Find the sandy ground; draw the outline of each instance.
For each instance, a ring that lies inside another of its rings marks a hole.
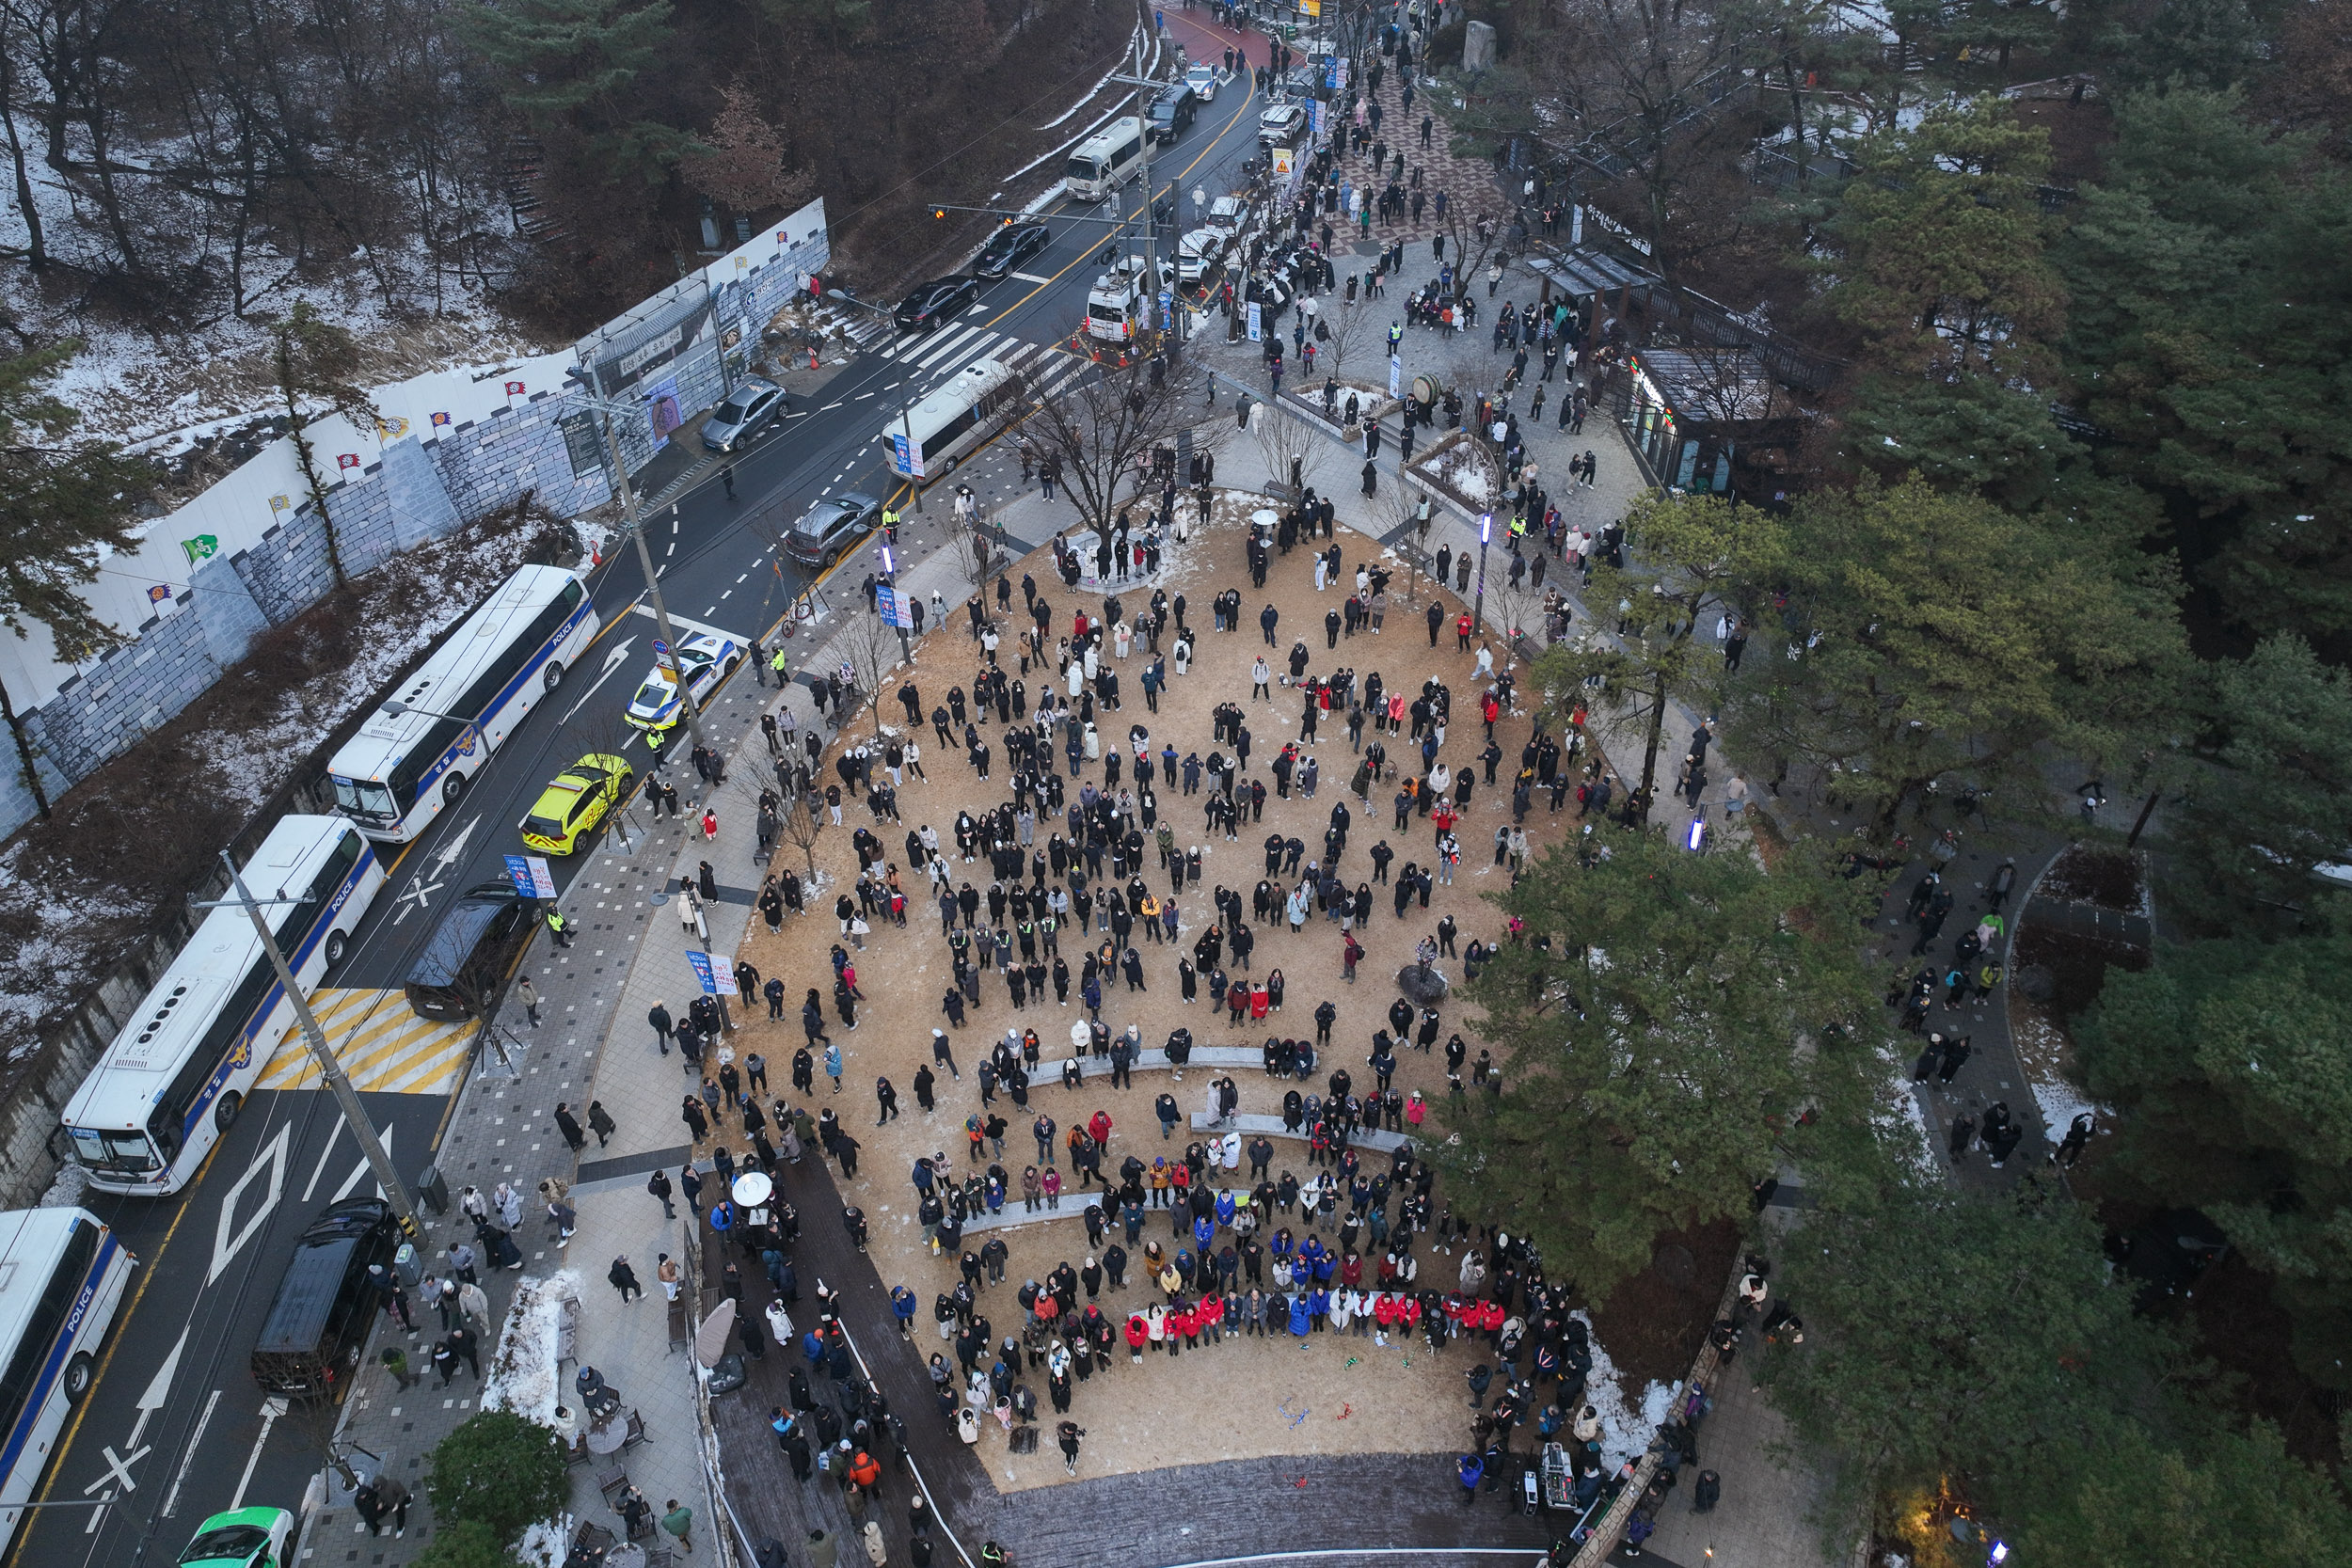
[[[1334,800],[1347,798],[1356,818],[1343,865],[1352,881],[1371,876],[1367,848],[1386,837],[1403,863],[1427,858],[1434,834],[1424,820],[1392,832],[1391,785],[1368,808],[1344,791],[1355,764],[1343,722],[1321,728],[1319,798],[1275,800],[1264,766],[1298,730],[1299,697],[1278,687],[1276,700],[1248,703],[1252,773],[1270,785],[1263,820],[1232,844],[1203,832],[1198,798],[1161,788],[1161,816],[1206,853],[1205,882],[1185,887],[1180,945],[1142,944],[1149,992],[1106,987],[1103,1017],[1115,1032],[1136,1021],[1151,1047],[1182,1022],[1201,1045],[1255,1045],[1268,1032],[1311,1036],[1313,1010],[1328,995],[1341,1008],[1325,1068],[1347,1067],[1360,1094],[1373,1088],[1368,1044],[1395,996],[1390,978],[1448,911],[1469,937],[1499,938],[1501,918],[1481,895],[1506,886],[1507,871],[1493,865],[1493,830],[1509,819],[1507,789],[1480,787],[1457,833],[1465,846],[1460,879],[1398,922],[1382,888],[1358,985],[1343,984],[1337,927],[1314,918],[1295,939],[1277,923],[1260,927],[1254,967],[1284,970],[1288,1006],[1252,1036],[1231,1036],[1206,998],[1181,1006],[1175,965],[1208,918],[1217,883],[1248,893],[1263,874],[1263,838],[1276,827],[1317,847]],[[1131,1470],[1282,1452],[1454,1449],[1469,1437],[1466,1371],[1479,1357],[1462,1342],[1435,1357],[1422,1342],[1379,1349],[1372,1338],[1325,1335],[1305,1341],[1237,1339],[1176,1359],[1148,1354],[1079,1386],[1073,1414],[1088,1431],[1082,1471]],[[907,1173],[917,1156],[944,1150],[961,1168],[964,1116],[979,1106],[972,1066],[1007,1027],[1039,1029],[1049,1069],[1081,1005],[1014,1007],[993,974],[954,1045],[962,1081],[942,1078],[934,1115],[918,1109],[910,1083],[928,1053],[951,961],[929,904],[916,905],[907,928],[877,927],[857,965],[867,1001],[855,1032],[828,1020],[845,1053],[844,1089],[836,1098],[819,1071],[816,1108],[831,1103],[863,1145],[858,1187],[882,1277],[910,1284],[926,1307],[916,1329],[923,1355],[941,1348],[927,1305],[956,1279],[951,1259],[926,1257]],[[1317,674],[1346,664],[1413,693],[1428,676],[1450,683],[1456,715],[1442,757],[1459,767],[1483,747],[1472,654],[1458,653],[1451,625],[1433,650],[1419,606],[1392,606],[1380,637],[1363,633],[1327,652],[1321,621],[1341,592],[1316,594],[1308,550],[1276,557],[1264,594],[1248,590],[1239,505],[1219,506],[1219,522],[1175,557],[1159,580],[1186,595],[1199,657],[1151,715],[1140,695],[1141,644],[1120,671],[1124,705],[1104,734],[1146,722],[1153,742],[1208,754],[1213,705],[1249,696],[1251,661],[1266,648],[1255,618],[1270,598],[1281,612],[1274,663],[1304,636]],[[1215,1072],[1195,1067],[1176,1085],[1166,1071],[1138,1073],[1133,1089],[1069,1091],[1041,1072],[1025,1114],[997,1096],[1011,1126],[1004,1161],[1015,1178],[1036,1150],[1027,1124],[1042,1109],[1065,1128],[1103,1107],[1116,1123],[1105,1172],[1129,1153],[1177,1152],[1184,1137],[1163,1147],[1150,1105],[1166,1087],[1192,1113]],[[956,863],[950,828],[960,807],[977,812],[1007,799],[1001,741],[990,783],[924,735],[928,784],[911,778],[899,797],[904,824],[877,827],[895,858],[908,827],[935,826],[954,869],[985,889],[987,863]],[[837,937],[829,898],[773,935],[755,918],[743,952],[764,975],[783,974],[794,999],[810,984],[831,992],[826,952]],[[1013,1285],[1085,1255],[1087,1235],[1068,1196],[1064,1218],[1009,1228],[1008,1282],[982,1297],[998,1337],[1020,1324]],[[926,708],[971,673],[977,656],[960,614],[919,644],[915,674]],[[993,1420],[983,1445],[993,1476],[1008,1490],[1063,1480],[1058,1453],[1013,1457]],[[754,1022],[735,1045],[767,1052],[773,1086],[789,1098],[789,1059],[802,1039],[795,1001],[783,1022]],[[1395,1085],[1439,1101],[1446,1092],[1443,1053],[1403,1052]],[[1036,575],[1061,634],[1082,602],[1061,587],[1043,550],[1012,570]],[[1279,1114],[1283,1084],[1253,1068],[1237,1073],[1243,1113]],[[1244,631],[1214,632],[1208,601],[1227,585],[1244,590]],[[844,881],[855,879],[848,829],[825,831],[818,863]],[[902,1116],[877,1128],[874,1080],[885,1073],[898,1088]],[[1530,728],[1524,716],[1500,725],[1506,782]],[[1540,845],[1557,836],[1574,814],[1546,815],[1541,794],[1527,825]],[[1338,533],[1349,574],[1378,546],[1343,525]],[[1422,1283],[1448,1289],[1454,1261],[1424,1246]],[[1308,1171],[1304,1143],[1279,1139],[1275,1170]],[[1448,1004],[1444,1022],[1480,1048],[1462,1008]],[[1133,1274],[1123,1297],[1105,1292],[1106,1307],[1147,1301]],[[1149,586],[1121,589],[1129,605],[1149,601]],[[1045,1417],[1043,1372],[1028,1377]],[[851,724],[852,740],[872,733],[869,715]],[[921,893],[927,879],[902,866],[910,889]],[[1087,943],[1064,942],[1073,967]],[[1168,1236],[1164,1219],[1143,1234]],[[883,720],[905,717],[887,701]]]

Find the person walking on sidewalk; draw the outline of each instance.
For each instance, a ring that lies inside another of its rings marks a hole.
[[[556,1126],[572,1152],[578,1155],[584,1148],[586,1139],[584,1132],[565,1102],[559,1102],[555,1108],[553,1117]]]
[[[660,1202],[664,1210],[665,1220],[675,1220],[675,1207],[672,1201],[674,1187],[665,1170],[658,1167],[651,1173],[645,1189]]]
[[[592,1101],[588,1113],[589,1129],[595,1132],[600,1148],[608,1146],[610,1136],[617,1131],[617,1127],[599,1101]]]
[[[411,1370],[404,1349],[396,1346],[385,1348],[380,1357],[389,1373],[394,1377],[398,1388],[404,1391],[413,1386],[419,1380]]]
[[[635,1298],[642,1298],[644,1292],[626,1255],[622,1255],[615,1258],[608,1272],[608,1279],[619,1291],[624,1304],[628,1305]]]
[[[516,998],[524,1006],[530,1026],[535,1028],[540,1025],[539,1008],[541,1005],[541,999],[528,977],[524,976],[516,982]]]
[[[657,1040],[661,1055],[669,1055],[671,1040],[675,1030],[675,1020],[667,1008],[665,1001],[658,1000],[647,1014],[648,1022],[657,1035]]]
[[[692,1521],[692,1510],[681,1505],[675,1497],[666,1501],[666,1512],[661,1521],[661,1528],[678,1541],[683,1551],[691,1552],[691,1529]]]

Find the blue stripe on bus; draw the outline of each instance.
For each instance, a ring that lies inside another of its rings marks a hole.
[[[184,1152],[194,1130],[225,1085],[226,1081],[249,1055],[257,1028],[273,1011],[284,994],[282,984],[274,978],[259,1005],[241,1028],[233,1048],[227,1052],[183,1121],[181,1148]],[[333,925],[333,917],[343,908],[357,885],[377,860],[363,834],[361,856],[294,954],[288,955],[288,967],[296,974]],[[159,1179],[169,1175],[168,1164]]]
[[[24,1408],[0,1453],[0,1479],[11,1473],[40,1416],[52,1389],[71,1354],[72,1343],[103,1284],[107,1270],[119,1248],[112,1231],[108,1229],[77,1293],[75,1305],[57,1335],[47,1358],[26,1395]]]
[[[581,604],[559,629],[548,639],[539,651],[483,711],[486,716],[502,708],[530,678],[542,668],[556,646],[571,635],[582,619],[594,610],[590,598],[583,593]],[[458,745],[453,741],[429,770],[419,777],[411,805],[425,796],[428,786],[452,766],[462,753]],[[486,754],[490,749],[486,735],[481,733],[481,720],[478,715],[475,725],[477,742]],[[407,817],[407,807],[403,807],[400,814],[403,823]]]

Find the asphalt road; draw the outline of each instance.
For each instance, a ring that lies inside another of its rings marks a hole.
[[[201,1518],[237,1502],[297,1507],[320,1463],[321,1419],[268,1418],[246,1361],[296,1232],[334,1199],[374,1190],[339,1111],[323,1091],[259,1091],[185,1194],[169,1201],[94,1197],[90,1207],[119,1231],[141,1266],[101,1364],[99,1381],[63,1434],[43,1498],[51,1503],[106,1499],[106,1507],[36,1509],[20,1528],[8,1561],[24,1568],[116,1568],[172,1562]],[[774,553],[771,540],[825,493],[855,489],[886,497],[882,426],[896,410],[1009,340],[1052,346],[1078,329],[1104,231],[1102,208],[1070,205],[1046,214],[1056,238],[1014,276],[986,285],[978,306],[940,336],[972,327],[952,350],[863,353],[752,450],[733,458],[736,499],[727,499],[711,467],[647,512],[649,546],[673,619],[723,629],[745,641],[766,631],[807,578]],[[399,857],[334,986],[397,988],[445,904],[475,883],[504,879],[503,855],[521,849],[516,824],[549,778],[582,752],[621,749],[644,773],[648,752],[619,716],[652,662],[653,620],[636,610],[645,587],[632,550],[623,550],[590,579],[604,632],[549,701],[528,718],[461,798]],[[1163,192],[1223,194],[1255,151],[1258,103],[1243,79],[1226,87],[1175,148],[1155,150],[1152,181]],[[444,1094],[373,1094],[362,1097],[399,1169],[412,1178],[431,1158],[453,1101]],[[551,863],[560,888],[586,857]],[[854,553],[839,568],[852,583],[867,569]],[[1172,257],[1177,231],[1162,230],[1161,254]],[[1142,190],[1130,186],[1122,208],[1140,211]],[[681,759],[688,743],[682,723],[671,742]]]

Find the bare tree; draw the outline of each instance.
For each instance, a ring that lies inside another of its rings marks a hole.
[[[331,571],[338,590],[349,585],[336,526],[328,502],[326,479],[320,468],[310,430],[320,419],[336,414],[363,428],[380,426],[381,417],[365,390],[355,383],[358,362],[358,341],[347,329],[321,318],[307,301],[297,301],[290,314],[273,325],[273,376],[310,498],[324,529]]]
[[[1205,372],[1173,349],[1162,358],[1138,360],[1122,367],[1099,365],[1047,397],[1034,397],[1023,430],[1041,457],[1059,459],[1062,483],[1086,526],[1107,533],[1119,509],[1123,487],[1142,484],[1157,450],[1174,451],[1184,432],[1190,430],[1195,451],[1216,450],[1225,421],[1212,419],[1195,428],[1204,404]],[[1153,363],[1165,366],[1155,377]]]
[[[1266,466],[1270,480],[1295,495],[1315,483],[1332,449],[1329,437],[1293,409],[1278,402],[1261,404],[1251,411],[1252,435]]]
[[[854,674],[856,698],[844,701],[864,701],[874,716],[875,734],[879,737],[882,722],[882,695],[885,683],[905,660],[898,630],[875,612],[853,613],[842,635],[846,657]],[[841,720],[839,728],[846,734],[846,720]]]
[[[814,849],[825,824],[825,811],[820,795],[813,788],[791,797],[779,825],[779,841],[794,846],[803,853],[808,880],[814,884],[818,875],[814,861]]]
[[[1337,376],[1351,358],[1361,358],[1360,352],[1378,337],[1367,325],[1374,313],[1368,301],[1339,303],[1318,313],[1316,334],[1317,370]]]

